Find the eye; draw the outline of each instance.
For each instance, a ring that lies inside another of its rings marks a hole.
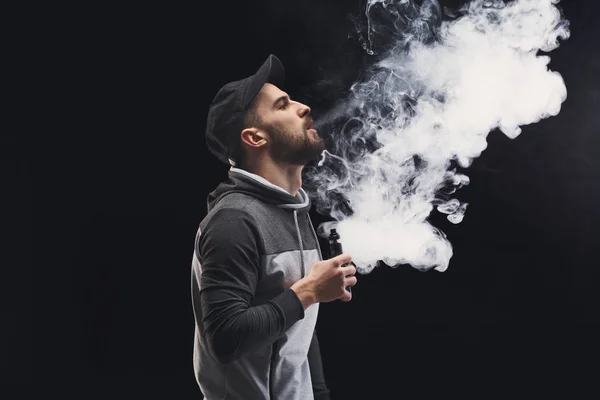
[[[288,103],[286,102],[282,102],[279,108],[280,109],[285,109],[287,107]]]

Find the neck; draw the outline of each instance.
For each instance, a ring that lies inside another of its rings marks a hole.
[[[295,165],[281,165],[276,163],[270,159],[265,159],[260,162],[248,167],[247,170],[252,173],[263,177],[271,183],[284,189],[294,197],[297,195],[299,189],[302,185],[302,174],[303,166]]]

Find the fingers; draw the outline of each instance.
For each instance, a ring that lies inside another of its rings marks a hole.
[[[335,266],[339,266],[350,263],[351,261],[351,257],[350,255],[346,253],[343,253],[335,257],[331,258],[331,262],[332,261],[337,265]]]
[[[345,286],[352,286],[356,285],[357,281],[357,278],[354,276],[350,276],[345,279]]]
[[[351,276],[344,279],[343,293],[340,297],[340,300],[347,302],[351,301],[352,297],[352,292],[346,289],[349,287],[356,285],[357,281],[357,279],[355,276]]]
[[[348,276],[355,275],[356,273],[356,267],[353,265],[355,264],[352,264],[348,265],[340,267],[341,270],[344,275],[344,276]]]
[[[353,276],[357,273],[356,266],[355,266],[350,255],[346,253],[344,253],[337,256],[330,259],[330,260],[335,268],[339,268],[336,272],[336,276],[342,280],[342,295],[338,298],[342,301],[347,302],[351,301],[352,297],[352,292],[346,289],[349,287],[351,287],[357,284],[357,277]]]
[[[352,292],[349,291],[344,289],[344,292],[340,298],[340,300],[344,301],[345,302],[349,302],[352,298]]]

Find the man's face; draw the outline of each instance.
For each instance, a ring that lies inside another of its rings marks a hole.
[[[266,83],[261,90],[257,109],[261,122],[261,128],[268,134],[269,154],[273,160],[279,163],[304,166],[319,156],[325,148],[324,141],[312,127],[312,120],[309,107],[301,103],[291,100],[287,94],[272,84]]]

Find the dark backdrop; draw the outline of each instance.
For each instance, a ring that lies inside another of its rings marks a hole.
[[[34,322],[44,327],[41,346],[57,353],[49,361],[52,367],[35,374],[80,391],[83,399],[98,391],[114,398],[142,398],[152,396],[186,399],[200,399],[192,369],[193,320],[190,299],[190,264],[196,227],[205,215],[206,196],[227,175],[227,166],[218,163],[205,148],[203,132],[208,104],[223,83],[252,74],[269,53],[277,54],[287,68],[287,92],[312,106],[316,115],[342,94],[369,61],[353,34],[350,16],[361,14],[364,1],[256,1],[86,2],[47,6],[58,15],[51,34],[36,38],[48,51],[40,63],[56,72],[43,77],[54,85],[54,123],[46,134],[48,162],[40,191],[50,196],[55,225],[42,229],[37,242],[53,243],[53,260],[37,264],[54,278],[40,284],[48,291],[55,280],[62,289],[50,291],[61,302],[58,308],[45,307],[44,296],[37,297]],[[464,221],[455,227],[434,216],[453,244],[454,254],[448,271],[421,273],[409,266],[392,269],[384,266],[359,279],[352,303],[323,303],[318,323],[326,379],[335,399],[375,399],[424,398],[428,394],[460,396],[473,393],[485,398],[503,389],[520,398],[526,387],[538,395],[552,393],[558,388],[595,390],[598,368],[598,257],[600,186],[600,54],[597,6],[593,0],[570,0],[560,3],[571,23],[572,37],[551,54],[551,68],[563,74],[569,95],[559,115],[527,127],[515,141],[493,131],[486,151],[467,172],[472,181],[458,196],[470,204]],[[315,224],[328,219],[312,211]],[[326,78],[328,89],[315,96]]]

